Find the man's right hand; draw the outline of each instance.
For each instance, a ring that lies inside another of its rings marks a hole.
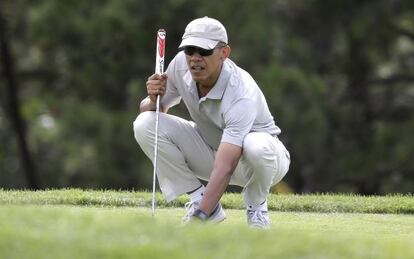
[[[147,91],[147,93],[152,103],[156,103],[157,94],[158,95],[163,96],[165,93],[166,89],[167,79],[168,77],[166,73],[161,74],[163,75],[155,74],[151,75],[148,79],[146,83]]]

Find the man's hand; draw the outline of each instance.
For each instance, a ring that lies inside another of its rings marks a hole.
[[[200,222],[206,222],[208,220],[209,216],[201,210],[200,209],[196,209],[198,210],[195,210],[193,214],[191,215],[190,222],[195,222],[193,221]]]
[[[147,83],[146,81],[147,91],[148,97],[143,100],[142,101],[140,105],[140,112],[151,111],[155,111],[156,107],[156,103],[157,95],[163,96],[165,93],[166,89],[167,79],[168,77],[166,73],[165,73],[161,75],[157,74],[154,74],[148,78]],[[160,111],[163,112],[168,112],[162,107],[160,107]]]
[[[167,79],[167,75],[168,74],[164,73],[161,75],[157,74],[153,74],[153,75],[149,77],[146,83],[147,89],[147,93],[152,103],[156,103],[157,94],[158,95],[163,96],[166,90]]]

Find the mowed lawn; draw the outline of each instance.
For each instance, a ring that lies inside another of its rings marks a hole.
[[[270,212],[272,227],[270,231],[250,230],[246,225],[245,211],[240,208],[239,195],[225,194],[222,205],[226,207],[227,219],[219,225],[204,225],[194,224],[185,226],[181,225],[181,218],[185,211],[181,206],[185,199],[172,206],[159,202],[155,218],[151,217],[150,196],[146,193],[103,191],[61,190],[38,192],[17,192],[0,190],[0,258],[247,258],[414,258],[414,214],[410,212],[414,203],[412,196],[377,197],[365,197],[321,195],[301,196],[296,195],[278,196],[271,196],[271,203],[285,199],[290,200],[290,204],[296,204],[294,208],[303,207],[305,211],[296,210],[279,211],[275,209]],[[354,199],[361,211],[364,206],[372,208],[382,204],[375,199],[388,202],[383,206],[390,209],[390,213],[360,213],[355,206],[355,212],[350,212],[350,201]],[[139,200],[142,206],[128,205],[131,200]],[[363,203],[364,199],[371,199],[371,203]],[[395,211],[395,206],[401,209]]]

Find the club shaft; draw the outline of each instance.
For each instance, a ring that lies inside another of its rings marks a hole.
[[[158,95],[156,100],[155,127],[155,134],[154,153],[154,158],[153,165],[154,163],[153,170],[153,182],[152,189],[153,187],[152,198],[152,215],[154,218],[155,214],[155,204],[156,198],[155,200],[156,186],[157,164],[158,150],[158,137],[159,117],[159,110],[160,96]]]
[[[158,133],[159,123],[160,101],[160,95],[158,95],[156,99],[155,122],[155,141],[154,145],[153,174],[152,199],[152,217],[155,217],[156,198],[155,196],[156,192],[157,166],[158,148]],[[156,56],[155,73],[162,74],[164,73],[164,68],[165,46],[165,39],[166,33],[164,29],[160,29],[157,33]]]

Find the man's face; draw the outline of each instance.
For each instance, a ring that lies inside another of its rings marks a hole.
[[[222,64],[228,56],[230,49],[227,45],[224,47],[219,47],[212,50],[206,50],[195,47],[186,47],[184,51],[186,54],[186,58],[187,64],[192,76],[193,80],[205,87],[212,87],[215,83],[220,75]]]

